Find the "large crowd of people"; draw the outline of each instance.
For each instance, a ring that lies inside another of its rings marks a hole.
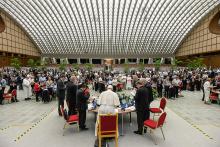
[[[150,84],[153,89],[157,91],[158,97],[175,98],[179,97],[178,93],[183,90],[196,91],[204,90],[203,86],[207,79],[210,78],[210,84],[220,87],[220,79],[218,75],[217,71],[199,70],[194,70],[194,71],[183,69],[173,71],[157,72],[153,70],[137,71],[131,71],[128,75],[127,73],[119,72],[89,71],[83,69],[79,70],[70,69],[65,72],[61,72],[55,68],[51,68],[47,70],[44,70],[24,68],[20,71],[14,70],[11,68],[0,69],[0,85],[2,93],[6,93],[10,92],[14,89],[24,90],[26,100],[30,99],[34,92],[36,97],[36,101],[39,101],[39,97],[42,97],[42,94],[45,89],[48,91],[50,97],[45,100],[46,102],[57,95],[63,99],[65,99],[65,92],[67,89],[67,97],[66,95],[67,102],[70,96],[72,95],[68,96],[68,91],[67,87],[70,87],[75,84],[92,84],[95,90],[100,92],[105,91],[107,85],[113,85],[113,91],[135,88],[135,85],[138,80],[142,78],[146,79],[147,83]],[[4,91],[7,85],[10,87],[8,91]],[[1,97],[1,104],[3,99]],[[12,101],[18,101],[17,99]]]
[[[217,71],[211,70],[189,70],[185,68],[181,68],[177,70],[163,71],[148,70],[140,71],[133,70],[128,73],[117,71],[112,72],[98,71],[88,71],[84,69],[76,70],[72,69],[62,72],[55,68],[50,68],[46,70],[23,68],[19,71],[11,68],[5,68],[0,70],[0,104],[3,104],[4,93],[10,93],[14,90],[23,90],[24,94],[24,100],[29,100],[35,98],[37,103],[41,100],[46,103],[57,97],[58,103],[58,114],[62,115],[60,107],[64,107],[64,101],[66,101],[68,108],[68,115],[79,114],[79,126],[81,130],[87,130],[86,123],[86,111],[88,107],[87,103],[90,96],[90,90],[96,91],[100,93],[100,102],[99,100],[100,109],[99,113],[113,112],[114,108],[120,105],[119,98],[115,92],[119,91],[135,89],[136,93],[134,96],[136,112],[137,112],[137,119],[138,129],[133,133],[142,134],[143,124],[144,120],[148,119],[150,114],[149,111],[150,102],[156,97],[165,97],[169,99],[175,99],[181,96],[181,90],[196,91],[203,91],[203,97],[200,99],[208,103],[209,99],[210,86],[212,85],[220,89],[220,78]],[[19,102],[16,95],[12,98],[12,102]],[[92,89],[87,88],[91,84]]]

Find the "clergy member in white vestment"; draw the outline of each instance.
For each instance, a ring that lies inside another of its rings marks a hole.
[[[30,98],[32,95],[31,83],[29,79],[29,76],[26,76],[24,80],[23,78],[23,83],[24,97],[26,98]]]
[[[113,89],[112,85],[110,85],[106,88],[108,89],[100,94],[98,103],[100,106],[98,110],[97,121],[96,120],[95,136],[97,136],[98,119],[100,113],[101,114],[114,114],[116,113],[115,108],[116,110],[116,107],[120,105],[120,103],[118,95],[114,92],[112,91]]]

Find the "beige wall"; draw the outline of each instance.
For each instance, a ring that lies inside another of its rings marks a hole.
[[[220,51],[220,35],[217,35],[210,33],[209,28],[209,24],[214,15],[219,11],[220,11],[220,7],[219,7],[212,11],[209,15],[208,15],[197,25],[183,42],[181,46],[177,49],[176,56],[184,56],[191,55],[202,54],[211,52],[215,52]]]
[[[26,34],[16,23],[16,22],[9,18],[5,13],[1,12],[0,13],[0,14],[4,21],[6,26],[6,30],[5,28],[4,32],[0,33],[0,52],[7,52],[19,54],[23,54],[33,56],[40,56],[40,52],[30,39]]]

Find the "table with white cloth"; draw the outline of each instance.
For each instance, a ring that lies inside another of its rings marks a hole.
[[[123,110],[121,108],[117,108],[116,111],[120,116],[121,114],[121,121],[122,119],[121,123],[122,121],[121,128],[121,132],[120,136],[123,136],[124,134],[124,116],[125,114],[129,114],[129,119],[130,125],[132,125],[131,122],[131,112],[135,112],[135,107],[133,106],[126,108]],[[92,112],[95,113],[95,119],[97,117],[98,109],[98,107],[95,109],[89,109],[88,112]],[[90,108],[90,106],[88,107]]]

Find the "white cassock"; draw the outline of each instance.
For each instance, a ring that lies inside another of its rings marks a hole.
[[[204,86],[205,100],[205,102],[209,102],[210,88],[210,82],[208,81],[206,81],[203,86]]]
[[[24,80],[23,78],[23,86],[24,94],[24,98],[28,98],[28,97],[32,96],[31,83],[29,80],[25,78]]]
[[[98,110],[97,120],[96,123],[95,132],[95,136],[97,136],[97,132],[98,122],[99,114],[114,114],[116,113],[115,108],[115,107],[120,105],[120,103],[118,95],[114,92],[108,89],[108,90],[105,91],[100,94],[98,103],[100,106]]]

